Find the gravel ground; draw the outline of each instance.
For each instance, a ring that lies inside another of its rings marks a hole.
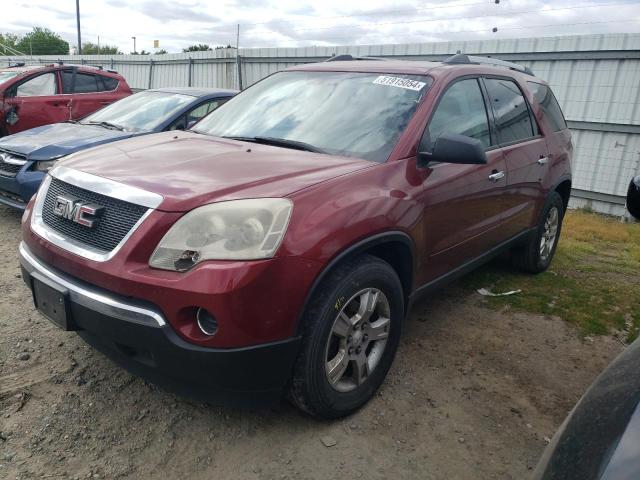
[[[76,335],[62,332],[34,311],[28,289],[22,284],[17,256],[20,215],[0,206],[0,378],[0,478],[15,479],[37,478],[288,479],[294,478],[441,479],[526,479],[552,434],[592,380],[624,346],[611,337],[584,338],[558,318],[487,309],[482,298],[455,285],[413,307],[394,366],[379,394],[362,410],[346,420],[329,423],[312,420],[284,402],[278,409],[250,412],[211,406],[179,398],[128,374],[85,345]]]

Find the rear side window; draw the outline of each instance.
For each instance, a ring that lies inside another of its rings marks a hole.
[[[535,135],[532,121],[526,101],[521,91],[518,86],[514,81],[504,79],[486,78],[485,82],[488,94],[494,113],[496,126],[501,144],[508,144],[531,138]]]
[[[74,93],[90,93],[99,91],[97,83],[97,77],[94,75],[85,74],[81,73],[76,73]]]
[[[433,114],[421,143],[421,150],[431,152],[438,137],[444,133],[460,134],[480,140],[485,148],[489,147],[491,143],[487,113],[481,90],[477,79],[469,79],[456,82],[444,93]]]
[[[567,128],[566,122],[560,107],[552,91],[548,86],[532,82],[528,82],[528,85],[536,101],[540,106],[552,126],[554,131],[559,131]]]
[[[117,79],[109,77],[104,76],[100,76],[104,85],[104,89],[105,91],[109,91],[116,90],[118,86],[119,81]]]

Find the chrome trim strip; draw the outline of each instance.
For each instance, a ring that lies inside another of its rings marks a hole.
[[[7,152],[3,153],[0,153],[0,161],[10,165],[21,166],[25,166],[28,161],[19,157],[16,156],[11,153]]]
[[[49,173],[52,176],[62,181],[93,192],[149,208],[154,209],[158,207],[163,201],[162,195],[127,185],[108,179],[60,165],[53,167]]]
[[[74,302],[92,310],[109,316],[113,316],[126,321],[156,327],[162,327],[166,325],[166,321],[161,313],[150,309],[124,303],[109,296],[89,289],[59,275],[51,270],[37,259],[33,255],[25,244],[21,242],[19,248],[21,265],[30,273],[36,271],[52,280],[69,291],[70,299]]]
[[[162,196],[95,176],[74,170],[66,167],[58,166],[53,169],[45,178],[40,187],[37,194],[31,218],[31,228],[36,234],[60,248],[87,259],[99,262],[104,262],[112,259],[139,227],[153,211],[153,207],[148,207],[149,204],[159,205],[163,198]],[[138,192],[142,192],[147,195],[147,205],[140,204],[149,208],[113,250],[108,252],[94,248],[76,240],[67,237],[49,228],[42,219],[43,204],[52,179],[52,172],[56,172],[55,177],[63,181],[94,192],[133,203],[132,198],[139,200],[143,198]],[[104,182],[105,187],[101,189],[98,183],[88,185],[85,180],[89,182]],[[127,189],[131,189],[131,195],[126,194]],[[155,202],[151,202],[152,196],[156,197]]]

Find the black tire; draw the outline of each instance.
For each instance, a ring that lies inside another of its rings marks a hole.
[[[535,232],[527,243],[512,250],[512,263],[520,269],[530,273],[539,273],[547,270],[555,254],[561,233],[562,222],[564,215],[564,201],[557,191],[550,193],[543,209]],[[543,236],[545,233],[545,225],[550,213],[554,208],[557,209],[558,217],[557,229],[553,245],[547,255],[541,255],[541,244]]]
[[[326,419],[333,419],[347,416],[361,407],[372,397],[383,382],[394,359],[400,338],[402,321],[404,317],[404,298],[401,282],[393,268],[387,263],[374,256],[363,255],[337,266],[322,283],[305,314],[303,329],[303,345],[294,367],[294,371],[289,391],[289,398],[297,407],[314,416]],[[388,303],[390,319],[387,338],[376,365],[363,382],[350,391],[338,391],[330,384],[326,370],[329,343],[332,338],[334,323],[340,312],[347,308],[350,299],[354,298],[365,289],[377,289],[383,293]]]

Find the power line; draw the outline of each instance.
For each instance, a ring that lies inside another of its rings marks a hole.
[[[415,11],[430,10],[448,8],[452,8],[472,6],[492,4],[491,5],[496,4],[495,0],[488,2],[487,1],[459,4],[453,4],[439,5],[427,7],[417,7],[412,9],[390,10],[385,10],[365,12],[355,14],[331,16],[327,16],[313,17],[313,19],[327,19],[356,18],[366,16],[393,14],[404,13],[402,12],[411,13],[415,13]],[[274,21],[253,23],[239,24],[244,27],[259,25],[265,25],[281,23],[289,23],[289,20],[276,20]]]
[[[298,28],[290,29],[289,32],[294,32],[339,29],[358,27],[368,27],[392,25],[396,25],[420,23],[429,23],[443,21],[499,17],[537,13],[542,14],[552,11],[570,10],[588,8],[628,5],[637,3],[633,2],[626,2],[599,4],[553,8],[547,9],[510,12],[483,15],[463,16],[439,18],[405,20],[401,21],[368,23],[354,24],[326,27],[316,27]],[[249,30],[248,34],[279,32],[272,29],[265,29],[263,30]]]
[[[603,24],[622,23],[634,23],[639,22],[636,20],[616,20],[612,21],[585,22],[569,23],[564,23],[540,25],[535,25],[516,27],[497,28],[497,32],[508,30],[530,29],[560,27],[566,27]],[[444,31],[440,30],[436,32],[438,35],[443,34],[479,33],[494,33],[491,28],[483,28],[485,29],[467,30]],[[354,35],[350,35],[348,36],[337,36],[331,37],[321,41],[326,42],[338,39],[353,39]],[[366,34],[369,38],[386,38],[396,36],[391,33],[389,34],[376,34],[372,35]],[[413,33],[412,36],[430,36],[430,34]]]

